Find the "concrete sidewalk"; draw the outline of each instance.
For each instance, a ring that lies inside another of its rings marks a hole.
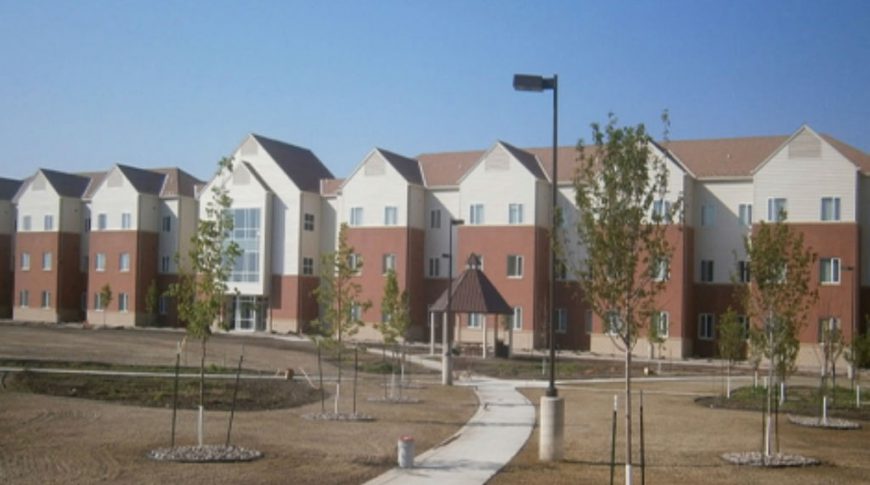
[[[483,484],[511,460],[527,441],[535,424],[535,408],[524,396],[517,391],[513,383],[490,379],[471,379],[457,385],[474,386],[480,405],[476,413],[462,429],[444,443],[417,456],[414,468],[407,469],[395,468],[368,482],[369,485],[397,484]]]

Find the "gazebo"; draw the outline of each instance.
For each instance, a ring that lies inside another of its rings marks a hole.
[[[479,256],[472,252],[467,261],[467,269],[454,281],[449,289],[453,293],[448,297],[448,290],[444,291],[430,308],[430,312],[446,314],[448,308],[448,300],[451,300],[451,313],[513,315],[513,309],[502,296],[480,268],[481,264]],[[485,320],[482,324],[482,357],[487,358],[487,324]],[[494,342],[498,342],[498,322],[494,326]],[[454,321],[447,324],[455,325]],[[509,329],[510,338],[513,334]]]

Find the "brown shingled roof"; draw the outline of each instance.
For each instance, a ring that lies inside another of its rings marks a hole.
[[[256,140],[301,191],[318,192],[321,179],[330,179],[334,177],[327,167],[310,150],[255,134],[251,134]]]
[[[761,137],[751,137],[716,139],[675,141],[660,144],[675,155],[697,178],[718,177],[749,177],[754,169],[768,158],[787,140],[789,136],[765,136]]]
[[[422,170],[427,187],[456,186],[459,180],[480,158],[485,151],[479,150],[475,151],[450,152],[423,154],[416,157]]]
[[[451,311],[456,312],[468,313],[501,314],[509,315],[513,313],[513,309],[504,299],[492,283],[481,270],[475,266],[464,271],[452,284],[452,291]],[[431,307],[429,311],[442,312],[447,311],[448,293],[446,289]],[[472,258],[477,257],[472,254]]]
[[[338,192],[343,183],[344,183],[345,179],[321,179],[320,184],[320,194],[323,196],[335,196]]]
[[[162,174],[164,175],[163,185],[160,193],[160,197],[165,198],[172,198],[181,196],[190,197],[196,197],[196,186],[205,183],[197,178],[177,167],[169,167],[167,168],[160,168],[150,169],[150,171]]]
[[[819,135],[828,142],[842,155],[848,159],[860,169],[862,173],[870,174],[870,156],[859,149],[834,138],[826,134]]]
[[[384,158],[407,182],[418,185],[423,185],[423,180],[420,165],[417,161],[380,148],[375,148]]]

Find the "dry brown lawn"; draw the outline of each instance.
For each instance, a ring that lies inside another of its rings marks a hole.
[[[396,439],[408,433],[416,438],[418,450],[426,450],[452,435],[472,416],[478,404],[472,391],[466,388],[446,388],[426,382],[432,377],[416,376],[423,388],[407,390],[409,395],[421,399],[423,403],[402,405],[367,402],[368,397],[383,396],[380,377],[366,377],[359,387],[359,410],[378,419],[369,423],[311,422],[300,416],[321,410],[319,402],[292,409],[238,412],[233,425],[233,443],[265,452],[265,459],[241,464],[185,464],[153,462],[144,456],[151,449],[169,445],[171,411],[164,409],[145,408],[80,399],[19,393],[0,390],[0,483],[209,483],[360,483],[394,466]],[[53,359],[163,365],[174,360],[175,343],[183,334],[160,332],[98,331],[0,325],[0,358]],[[313,356],[292,344],[265,339],[217,337],[209,343],[210,362],[221,365],[225,354],[230,362],[237,357],[241,342],[245,341],[245,367],[268,369],[292,367],[310,372],[317,367]],[[207,443],[224,443],[226,433],[227,411],[206,412]],[[181,411],[178,420],[178,444],[195,444],[195,412]],[[351,411],[350,385],[342,385],[342,411]],[[199,361],[195,347],[188,347],[190,363]]]
[[[645,389],[645,413],[646,481],[652,484],[756,484],[820,484],[867,483],[870,476],[870,423],[864,422],[861,431],[839,431],[805,428],[789,424],[783,416],[780,421],[782,452],[806,455],[823,460],[823,466],[799,469],[762,469],[732,466],[718,458],[724,452],[756,450],[760,448],[761,416],[756,412],[710,409],[694,404],[694,397],[717,392],[721,386],[717,383],[649,383],[636,387]],[[620,406],[623,406],[620,384],[602,384],[560,389],[560,393],[566,400],[566,417],[565,462],[557,464],[540,464],[537,460],[538,434],[536,429],[526,445],[510,464],[491,480],[491,484],[568,483],[608,483],[613,394],[620,393]],[[624,483],[624,420],[621,409],[618,429],[616,483]],[[635,423],[634,464],[638,466],[638,427]],[[534,403],[538,403],[541,391],[524,392]],[[640,484],[639,466],[633,479]]]

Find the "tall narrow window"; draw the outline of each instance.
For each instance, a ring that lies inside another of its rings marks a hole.
[[[777,222],[782,221],[784,217],[787,210],[787,200],[784,198],[768,198],[768,220],[772,222]]]
[[[165,232],[171,232],[171,216],[164,216],[162,219],[162,231]]]
[[[511,321],[512,330],[522,330],[523,322],[523,311],[522,307],[514,307],[512,316]]]
[[[42,308],[50,308],[51,306],[51,292],[47,291],[43,291],[42,294],[41,303]]]
[[[22,252],[21,255],[20,267],[22,271],[29,271],[31,263],[30,262],[30,254],[26,252]]]
[[[507,255],[507,276],[510,278],[521,278],[523,275],[523,256],[519,255]]]
[[[129,253],[120,253],[119,260],[119,270],[122,272],[130,272],[130,257]]]
[[[161,315],[167,315],[168,311],[169,303],[169,299],[168,295],[160,295],[158,302],[158,313]]]
[[[670,210],[670,202],[663,199],[654,200],[650,218],[654,221],[665,222],[668,217]]]
[[[31,216],[27,215],[23,216],[22,217],[22,222],[21,226],[23,231],[30,231],[31,229]]]
[[[509,224],[522,224],[524,220],[523,213],[523,204],[515,203],[510,203],[509,206]]]
[[[19,293],[19,306],[22,307],[29,307],[29,290],[21,290]]]
[[[558,333],[567,333],[567,310],[564,308],[556,308],[556,324],[555,331]]]
[[[651,267],[651,275],[654,281],[666,281],[669,277],[669,263],[667,259],[662,258],[657,261],[655,261]]]
[[[303,275],[314,275],[314,259],[309,257],[303,257],[302,271]]]
[[[384,213],[384,225],[389,226],[393,226],[397,225],[398,219],[398,208],[394,206],[386,206]]]
[[[664,339],[668,338],[669,334],[669,312],[654,312],[652,315],[651,322],[652,328],[655,328],[658,337]]]
[[[700,276],[701,282],[713,282],[714,278],[714,262],[711,260],[701,260],[701,266],[700,268],[701,272]]]
[[[430,277],[440,277],[440,258],[429,258],[428,275]]]
[[[51,215],[45,215],[44,218],[44,229],[45,231],[49,231],[53,230],[53,216]]]
[[[315,227],[315,218],[314,214],[306,213],[304,215],[304,230],[307,231],[314,231]]]
[[[97,311],[104,311],[102,297],[101,293],[95,293],[94,296],[94,309]]]
[[[484,204],[470,204],[469,214],[470,224],[477,225],[484,224],[485,219],[484,208]]]
[[[352,207],[350,211],[350,219],[349,224],[352,226],[361,226],[363,223],[363,217],[364,215],[362,207]]]
[[[128,294],[123,292],[118,294],[118,310],[122,312],[127,312],[129,303]]]
[[[748,261],[741,260],[737,262],[737,269],[738,281],[741,283],[750,283],[750,265]]]
[[[160,268],[162,273],[168,273],[170,270],[170,262],[171,260],[169,256],[162,256],[161,259],[161,268]]]
[[[707,203],[702,205],[701,210],[701,227],[712,227],[715,223],[715,206],[711,204]]]
[[[95,258],[95,271],[100,272],[104,272],[106,268],[106,257],[105,253],[96,253]]]
[[[348,264],[351,269],[357,274],[359,274],[361,270],[362,263],[362,259],[360,254],[356,253],[351,253],[348,257]]]
[[[97,227],[98,225],[98,230],[106,230],[107,228],[107,215],[104,213],[100,213],[102,214],[98,214],[98,220]]]
[[[127,230],[125,229],[130,229],[132,226],[132,217],[130,213],[122,213],[121,218],[121,228]]]
[[[396,271],[396,255],[392,253],[388,253],[383,255],[383,274],[387,274],[390,271]]]
[[[715,331],[715,324],[714,315],[709,313],[701,313],[699,316],[699,320],[698,333],[699,339],[704,340],[710,340],[714,339]]]
[[[230,281],[239,282],[260,282],[261,272],[260,266],[261,260],[260,256],[261,228],[261,208],[232,208],[233,222],[232,240],[236,243],[241,251],[240,255],[236,257],[230,276]]]
[[[42,256],[42,269],[45,271],[49,271],[52,269],[53,257],[51,252],[44,252]]]
[[[590,308],[584,311],[584,321],[585,333],[588,335],[592,333],[593,329],[593,312]]]
[[[623,328],[623,322],[619,315],[617,311],[609,311],[606,316],[605,323],[605,332],[609,335],[618,335]]]
[[[752,204],[739,204],[739,221],[741,225],[746,226],[752,226]]]
[[[435,229],[439,229],[441,226],[441,213],[440,209],[435,209],[430,211],[430,228]]]
[[[840,197],[825,197],[821,199],[821,221],[840,221]]]
[[[820,279],[822,284],[840,284],[840,279],[841,262],[840,258],[822,258],[820,261]]]

